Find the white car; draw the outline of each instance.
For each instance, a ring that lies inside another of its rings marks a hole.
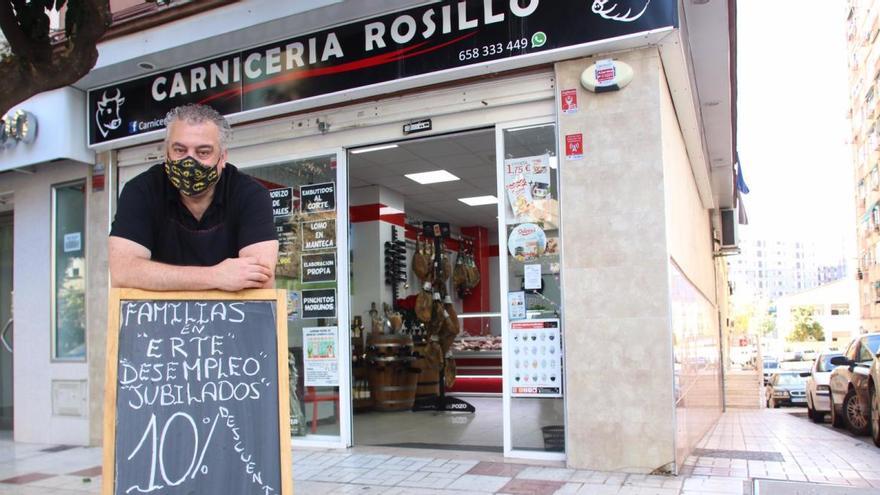
[[[832,365],[830,361],[834,357],[841,356],[841,353],[823,353],[818,356],[810,370],[801,375],[807,377],[806,387],[807,399],[808,417],[815,422],[820,423],[824,421],[825,414],[830,413],[830,390],[829,383],[831,372],[836,366]]]

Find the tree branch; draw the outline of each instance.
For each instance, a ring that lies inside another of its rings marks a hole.
[[[12,55],[0,61],[0,73],[4,74],[0,81],[0,115],[4,114],[15,105],[39,93],[71,85],[88,73],[98,60],[97,43],[107,30],[111,20],[109,0],[82,0],[68,3],[68,9],[75,8],[82,9],[79,13],[77,25],[64,45],[56,47],[46,59],[26,56],[14,50]],[[0,0],[0,20],[3,20],[3,10],[8,9],[11,14],[10,0]],[[10,35],[5,24],[0,24],[8,40]],[[13,31],[20,29],[16,22]]]
[[[32,42],[25,34],[19,25],[11,2],[4,0],[0,0],[0,27],[9,45],[11,50],[14,54],[29,58],[34,57],[32,46]]]

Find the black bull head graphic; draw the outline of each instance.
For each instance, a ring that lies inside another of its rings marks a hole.
[[[104,91],[101,98],[97,103],[97,110],[95,116],[98,129],[105,138],[111,130],[115,130],[121,126],[122,122],[120,115],[120,108],[126,99],[121,96],[121,91],[117,88],[114,96],[108,97],[107,91]]]

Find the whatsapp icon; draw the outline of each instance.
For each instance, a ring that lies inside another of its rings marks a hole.
[[[547,41],[547,37],[545,33],[541,31],[537,31],[539,32],[534,33],[531,38],[531,42],[532,48],[537,48],[543,46]]]

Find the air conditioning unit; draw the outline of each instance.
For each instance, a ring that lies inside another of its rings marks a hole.
[[[738,251],[739,236],[738,235],[738,212],[736,208],[729,209],[720,209],[721,225],[721,232],[720,247],[722,251]]]

